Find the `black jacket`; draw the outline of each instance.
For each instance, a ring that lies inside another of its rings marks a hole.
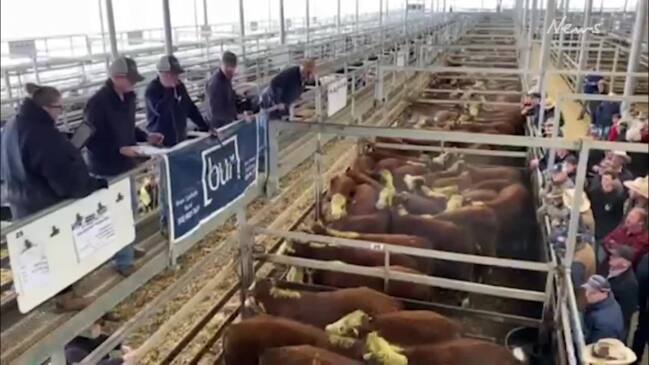
[[[592,211],[595,222],[595,238],[598,240],[603,238],[620,224],[622,220],[624,212],[624,205],[626,198],[624,191],[615,190],[608,193],[604,192],[601,187],[601,183],[594,183],[587,191],[591,203]]]
[[[288,109],[288,107],[299,98],[304,88],[301,72],[299,66],[293,66],[282,71],[273,78],[270,83],[270,89],[272,93],[275,104],[284,103]]]
[[[625,331],[629,332],[632,314],[637,310],[638,304],[639,285],[632,267],[627,270],[627,271],[617,276],[608,279],[611,287],[611,288],[616,300],[620,306],[623,315],[625,327]]]
[[[135,126],[136,96],[134,92],[124,94],[123,101],[114,90],[112,85],[112,81],[108,80],[88,101],[84,113],[85,120],[95,128],[95,134],[87,142],[89,168],[92,173],[103,176],[115,176],[134,168],[137,162],[133,159],[120,154],[120,147],[136,145],[137,142],[145,142],[148,134]]]
[[[237,115],[240,111],[238,107],[238,98],[232,86],[231,80],[227,78],[220,68],[214,74],[208,82],[206,86],[206,99],[208,103],[208,117],[209,123],[212,128],[219,128],[229,124],[237,120]]]
[[[81,154],[55,126],[55,122],[46,111],[28,98],[24,100],[16,117],[5,126],[2,135],[2,153],[1,158],[3,179],[7,188],[7,200],[11,207],[13,217],[19,219],[56,204],[66,199],[83,197],[95,190],[107,186],[105,181],[90,177],[86,166]]]
[[[163,145],[170,147],[185,140],[187,136],[187,118],[191,119],[201,131],[206,131],[209,129],[197,107],[191,99],[184,84],[180,83],[176,88],[165,88],[161,83],[159,78],[155,78],[148,86],[145,93],[146,104],[147,128],[150,132],[156,132],[164,135]]]

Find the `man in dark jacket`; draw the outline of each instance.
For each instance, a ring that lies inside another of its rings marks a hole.
[[[7,199],[11,207],[12,215],[15,219],[20,219],[68,199],[84,197],[97,189],[107,186],[106,180],[91,178],[81,154],[56,127],[55,120],[62,111],[60,96],[57,101],[40,106],[38,94],[33,98],[25,98],[14,120],[7,123],[2,134],[2,171],[7,190]]]
[[[593,75],[589,74],[584,77],[583,93],[588,94],[600,94],[599,88],[602,80],[603,82],[603,76],[597,75]],[[591,114],[591,118],[594,117],[598,106],[601,101],[597,100],[593,100],[591,101],[586,101],[583,106],[578,119],[582,120],[587,110]],[[595,67],[591,67],[591,71],[595,71]]]
[[[634,333],[633,340],[632,349],[636,354],[638,358],[636,364],[644,364],[643,359],[643,355],[648,345],[649,347],[649,254],[644,254],[636,270],[636,275],[639,286],[639,313],[637,326]]]
[[[600,275],[592,275],[582,287],[585,291],[587,306],[584,315],[584,334],[586,344],[594,343],[603,338],[615,338],[624,341],[624,321],[621,309],[615,298],[611,293],[611,286],[607,279]]]
[[[179,77],[184,71],[176,57],[171,55],[161,57],[156,66],[159,75],[148,86],[145,93],[146,103],[147,131],[161,133],[164,137],[163,144],[169,148],[187,139],[187,121],[189,117],[201,131],[208,131],[208,126],[201,114],[189,95],[184,84]]]
[[[601,240],[609,233],[616,228],[623,218],[624,210],[625,194],[621,183],[614,172],[610,171],[605,171],[598,182],[595,178],[588,187],[587,192],[591,203],[591,207],[595,222],[595,236],[596,240]]]
[[[310,84],[314,81],[315,63],[315,59],[307,59],[299,66],[295,66],[287,68],[279,73],[271,80],[270,84],[262,94],[262,107],[267,108],[275,107],[276,110],[269,115],[270,119],[277,119],[284,115],[287,115],[290,107],[301,95],[306,84]]]
[[[110,67],[110,79],[89,99],[84,112],[85,119],[95,130],[94,135],[89,139],[87,144],[89,165],[92,173],[99,176],[110,177],[125,173],[136,166],[136,158],[141,157],[136,147],[137,142],[147,142],[154,145],[161,145],[165,136],[158,133],[147,133],[135,125],[136,97],[134,90],[136,83],[144,79],[139,73],[135,63],[131,58],[122,57],[115,60]],[[134,249],[130,244],[116,254],[114,258],[117,271],[124,276],[130,275],[134,270],[133,262],[135,253]],[[132,183],[132,198],[134,214],[137,209],[137,194]]]
[[[131,58],[122,57],[115,60],[110,67],[110,79],[88,100],[84,113],[85,121],[95,128],[95,133],[89,140],[87,145],[89,166],[92,173],[101,176],[115,176],[123,173],[135,167],[136,163],[135,157],[141,157],[134,147],[139,142],[148,142],[155,145],[161,145],[164,137],[158,133],[148,133],[135,126],[136,96],[134,89],[136,83],[144,79],[138,72],[135,62]]]
[[[630,330],[631,317],[637,309],[638,303],[638,283],[632,266],[632,262],[634,255],[633,249],[628,246],[620,246],[612,252],[609,258],[609,268],[608,279],[615,298],[621,308],[624,321],[624,343]]]
[[[223,53],[221,60],[221,65],[208,82],[206,86],[206,98],[208,106],[208,119],[211,128],[217,129],[232,123],[237,120],[241,119],[252,120],[252,117],[243,111],[243,102],[233,89],[232,82],[237,66],[237,56],[229,50]]]

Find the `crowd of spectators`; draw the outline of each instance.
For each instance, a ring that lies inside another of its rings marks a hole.
[[[638,358],[636,363],[640,365],[649,337],[649,306],[647,295],[649,291],[648,263],[649,241],[647,212],[648,200],[647,154],[618,151],[593,151],[589,156],[587,176],[579,210],[579,226],[571,275],[575,288],[586,343],[592,346],[610,338],[619,340],[635,352]],[[550,240],[560,256],[565,254],[570,211],[574,197],[578,157],[568,150],[557,148],[553,165],[549,166],[549,153],[531,161],[531,168],[541,170],[545,186],[542,191],[543,203],[538,213],[549,218],[551,229]],[[619,103],[614,101],[586,101],[580,120],[588,112],[591,117],[591,136],[596,139],[623,142],[649,143],[646,114],[637,111],[621,118]],[[532,90],[522,108],[522,114],[532,117],[533,124],[543,136],[551,136],[554,118],[548,117],[542,123],[538,120],[540,100],[537,90]],[[583,93],[610,95],[605,80],[598,76],[586,76]],[[546,103],[546,116],[552,115],[553,103]]]

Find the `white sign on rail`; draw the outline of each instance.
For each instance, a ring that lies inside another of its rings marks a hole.
[[[126,178],[73,203],[40,218],[7,235],[8,248],[14,282],[16,286],[18,306],[22,313],[26,313],[80,279],[104,263],[120,250],[135,240],[134,222],[131,201],[131,182]]]
[[[347,81],[346,77],[342,76],[337,79],[338,80],[332,82],[327,85],[327,115],[331,116],[333,115],[345,107],[347,103]]]

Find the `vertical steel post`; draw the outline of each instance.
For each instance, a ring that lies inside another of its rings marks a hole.
[[[634,94],[634,91],[636,83],[636,77],[632,76],[631,74],[638,71],[639,67],[639,63],[642,51],[642,42],[646,28],[645,22],[647,10],[647,0],[638,0],[636,6],[636,12],[635,21],[633,29],[629,59],[627,66],[627,73],[624,86],[623,96],[627,98]],[[621,111],[625,116],[630,110],[630,103],[626,99],[622,102]]]
[[[380,40],[381,50],[383,49],[384,39],[383,19],[383,0],[379,0],[380,9],[379,10],[379,24]],[[380,54],[379,55],[379,59],[382,55],[382,50]]]
[[[341,0],[337,0],[337,7],[336,24],[336,28],[337,34],[340,34],[341,30]]]
[[[114,61],[118,56],[118,51],[116,33],[113,10],[112,0],[105,0],[107,24],[108,28],[109,38],[110,43],[111,57]]]
[[[519,48],[516,52],[520,54],[522,53],[523,59],[524,61],[526,58],[526,53],[527,49],[525,46],[525,49],[521,50],[520,47],[523,43],[523,41],[525,38],[528,22],[527,22],[529,2],[531,0],[524,0],[523,13],[521,23],[522,23],[521,28],[520,36],[518,38],[517,36]],[[520,63],[521,59],[519,56],[519,61]],[[523,78],[526,79],[526,77]]]
[[[540,59],[539,64],[540,65],[539,74],[538,88],[541,95],[541,106],[539,109],[539,123],[543,125],[545,110],[543,106],[545,99],[545,84],[546,72],[548,65],[550,50],[553,36],[550,29],[550,25],[554,19],[556,0],[547,0],[544,24],[542,31],[542,42]]]
[[[162,0],[163,10],[163,21],[164,31],[165,51],[167,55],[173,55],[173,45],[171,24],[169,4],[169,0]]]
[[[310,40],[310,2],[309,0],[305,0],[306,4],[306,12],[305,14],[306,18],[305,27],[305,31],[306,49],[308,55],[310,52],[309,46]]]
[[[613,59],[612,72],[617,72],[619,59],[619,49],[620,51],[619,45],[615,45],[614,57]],[[613,74],[611,77],[609,90],[614,93],[615,87],[616,77]]]
[[[404,27],[404,36],[407,36],[407,30],[408,12],[408,0],[405,0],[404,19],[403,23]]]
[[[562,62],[564,50],[564,43],[566,43],[566,33],[562,30],[561,30],[559,38],[559,48],[558,53],[557,66],[559,69],[563,68],[562,66]],[[569,0],[565,0],[564,2],[563,0],[562,16],[568,21],[567,19],[567,15],[569,6]]]
[[[248,291],[254,280],[254,260],[252,251],[254,243],[254,236],[247,224],[246,212],[244,208],[242,206],[237,210],[236,217],[238,229],[240,270],[241,289],[240,296],[242,309],[241,316],[246,319],[250,314],[247,309],[246,306]]]
[[[578,73],[588,67],[587,66],[589,51],[586,49],[591,47],[588,46],[589,32],[583,32],[581,35],[581,41],[579,53],[578,69]],[[585,0],[584,16],[583,25],[582,24],[583,29],[587,29],[590,26],[592,13],[593,0]],[[583,76],[580,72],[577,76],[576,88],[575,92],[581,92],[583,81]]]
[[[527,50],[525,62],[525,68],[527,72],[529,72],[531,67],[531,59],[533,50],[534,36],[536,28],[537,0],[532,0],[532,5],[530,14],[529,27],[527,37]],[[527,80],[528,85],[530,80],[529,73],[524,76]]]
[[[354,28],[356,36],[358,36],[359,28],[359,0],[355,0],[355,9]]]
[[[203,0],[203,21],[205,26],[207,26],[209,24],[208,21],[208,13],[207,0]]]
[[[245,38],[245,28],[244,5],[244,0],[239,0],[239,32],[240,40],[241,54],[243,59],[245,59],[246,58],[245,53],[246,55]]]
[[[565,257],[563,263],[564,267],[567,269],[571,268],[572,262],[574,257],[576,244],[576,237],[578,232],[580,213],[580,207],[582,203],[582,198],[586,176],[590,149],[588,140],[583,140],[579,153],[579,157],[576,175],[575,188],[572,205],[570,208],[570,218],[569,223]]]
[[[285,23],[284,4],[284,0],[279,0],[279,19],[280,25],[279,23],[280,29],[279,27],[280,35],[280,44],[283,44],[282,45],[286,44],[286,32]]]

